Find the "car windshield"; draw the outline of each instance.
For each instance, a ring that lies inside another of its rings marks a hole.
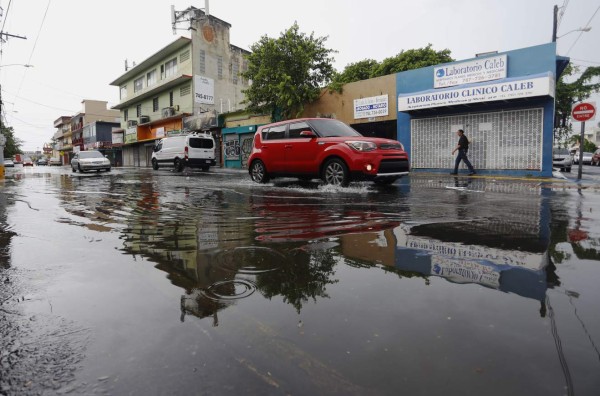
[[[78,156],[82,159],[95,158],[104,158],[102,154],[100,152],[96,151],[88,151],[84,152],[80,152]]]
[[[564,148],[562,149],[554,149],[553,152],[554,154],[563,155],[569,155],[570,153],[568,149]]]
[[[593,156],[593,152],[584,152],[583,154],[586,156]]]
[[[320,137],[358,137],[362,136],[362,135],[349,126],[340,121],[328,119],[320,119],[316,120],[310,120],[309,122],[312,127],[316,130]]]

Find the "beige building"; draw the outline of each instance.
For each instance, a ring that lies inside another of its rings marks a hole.
[[[396,74],[384,76],[355,82],[344,85],[342,92],[335,92],[328,89],[323,90],[319,99],[305,107],[302,117],[317,117],[334,118],[349,124],[364,135],[396,139],[397,132],[396,91]]]

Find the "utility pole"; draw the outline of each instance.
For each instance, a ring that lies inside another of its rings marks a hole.
[[[557,38],[557,31],[558,13],[559,7],[556,5],[554,5],[553,12],[553,27],[552,38],[552,42],[556,42]]]

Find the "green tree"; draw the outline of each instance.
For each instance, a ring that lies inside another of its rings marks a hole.
[[[372,72],[371,77],[376,77],[434,65],[451,62],[455,60],[451,57],[451,51],[447,49],[436,51],[432,48],[432,44],[428,44],[426,47],[402,51],[395,56],[384,59]]]
[[[274,121],[291,118],[299,115],[303,110],[305,104],[310,103],[318,98],[322,87],[329,83],[334,73],[332,54],[336,51],[325,47],[326,37],[315,37],[314,32],[308,35],[299,31],[299,24],[295,23],[277,38],[264,36],[256,43],[251,46],[252,53],[247,56],[248,62],[248,70],[241,75],[245,78],[252,81],[251,85],[245,92],[248,110],[265,114],[271,114]]]
[[[366,59],[361,61],[347,65],[341,73],[336,73],[329,87],[334,91],[341,92],[344,84],[367,79],[371,77],[375,68],[379,66],[379,64],[376,60],[370,59]]]
[[[588,99],[592,93],[600,92],[600,83],[597,78],[600,77],[600,67],[587,67],[579,77],[573,80],[573,77],[579,73],[579,67],[569,64],[558,80],[556,86],[555,118],[554,131],[555,144],[562,146],[568,144],[569,138],[572,134],[571,110],[574,103]]]
[[[6,144],[4,148],[4,158],[12,158],[16,154],[22,153],[21,146],[23,142],[20,139],[16,137],[14,131],[12,127],[6,127],[3,122],[0,121],[0,131],[6,138]]]

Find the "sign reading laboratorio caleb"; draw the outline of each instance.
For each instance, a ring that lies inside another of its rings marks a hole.
[[[214,91],[214,80],[210,78],[202,76],[195,75],[194,80],[195,92],[194,97],[195,103],[204,104],[215,104]]]
[[[125,130],[125,134],[124,141],[126,144],[129,143],[137,142],[137,126],[132,126],[134,127],[130,127]]]
[[[506,81],[490,84],[436,91],[432,90],[414,94],[400,94],[398,98],[398,112],[448,106],[461,105],[474,103],[515,99],[521,98],[543,96],[554,96],[554,79],[549,75],[542,76],[525,79]]]
[[[434,68],[434,88],[445,88],[459,85],[490,81],[507,77],[507,55],[501,55],[499,56],[489,57],[451,64]]]
[[[354,100],[354,119],[361,119],[366,118],[387,116],[389,113],[389,102],[388,95],[379,95],[381,96],[368,97]]]

